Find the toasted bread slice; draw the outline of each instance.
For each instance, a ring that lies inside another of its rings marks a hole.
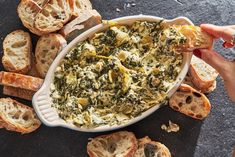
[[[51,64],[54,60],[57,55],[67,44],[66,40],[64,39],[62,35],[53,33],[54,34],[50,34],[42,36],[38,41],[36,47],[35,58],[36,56],[36,67],[40,77],[44,78]]]
[[[0,117],[0,129],[3,128],[4,128],[4,122]]]
[[[62,28],[60,32],[66,39],[66,40],[70,41],[76,37],[80,34],[92,27],[101,23],[102,19],[101,20],[101,15],[95,10],[84,10],[80,12],[79,16],[67,24]]]
[[[215,82],[218,75],[218,72],[212,67],[202,60],[197,57],[193,56],[191,62],[189,70],[189,74],[191,77],[192,82],[200,91],[204,93],[205,92],[209,91],[217,86]]]
[[[152,140],[148,137],[145,137],[141,139],[138,139],[138,148],[134,156],[135,157],[171,157],[171,154],[168,148],[164,145],[159,142],[151,141]]]
[[[4,123],[3,124],[4,127],[8,130],[19,132],[23,134],[25,133],[29,133],[35,131],[41,124],[41,123],[34,112],[32,108],[22,104],[10,98],[1,98],[0,101],[0,117]]]
[[[17,9],[18,14],[24,26],[27,28],[33,33],[37,35],[41,36],[43,33],[39,31],[39,30],[34,27],[34,22],[36,15],[40,12],[42,8],[35,2],[32,0],[21,0],[21,1],[18,6]]]
[[[3,46],[4,54],[2,58],[2,62],[4,67],[7,71],[15,72],[25,74],[28,72],[31,66],[31,54],[32,46],[31,39],[29,33],[25,32],[22,30],[17,30],[12,32],[6,36],[3,42]]]
[[[93,139],[88,143],[87,147],[87,151],[90,157],[111,157],[115,156],[126,157],[133,157],[134,153],[136,152],[137,146],[137,140],[134,134],[130,132],[124,131],[119,131],[121,132],[111,133],[113,134],[99,136]]]
[[[203,49],[203,48],[207,49],[211,49],[213,45],[213,37],[206,32],[203,31],[200,27],[196,26],[187,25],[184,25],[180,26],[174,26],[178,31],[186,37],[186,43],[178,45],[176,49],[180,51],[186,51],[184,52],[193,51],[195,49]]]
[[[50,1],[48,0],[32,0],[35,2],[42,8]]]
[[[70,5],[72,12],[73,17],[71,18],[75,18],[79,16],[81,11],[84,10],[92,10],[92,5],[90,1],[88,0],[69,0]]]
[[[209,115],[211,109],[211,105],[207,97],[202,93],[201,93],[195,89],[190,86],[185,84],[181,84],[181,85],[174,95],[170,98],[169,104],[171,108],[184,114],[193,118],[198,119],[203,119]]]
[[[61,29],[65,23],[69,21],[71,16],[71,12],[69,2],[68,0],[50,0],[44,7],[36,16],[35,19],[35,24],[34,22],[36,29],[37,29],[43,33],[46,34],[53,32],[54,32]]]
[[[0,71],[0,85],[2,83],[3,71]]]
[[[35,93],[34,91],[23,89],[18,88],[9,86],[3,86],[3,94],[10,96],[12,96],[20,98],[31,101],[33,96]]]
[[[2,85],[14,87],[18,88],[25,89],[33,91],[37,91],[41,86],[43,82],[43,80],[39,78],[26,75],[19,74],[15,73],[7,72],[3,72],[2,77],[2,81],[0,83]]]

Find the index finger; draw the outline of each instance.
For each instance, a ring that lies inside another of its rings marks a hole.
[[[224,39],[226,41],[230,43],[234,38],[235,34],[235,26],[218,26],[210,24],[203,24],[199,26],[203,29],[201,30],[203,30],[210,34],[216,38],[220,38],[220,37]]]

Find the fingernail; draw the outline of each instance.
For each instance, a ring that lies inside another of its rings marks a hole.
[[[232,48],[234,45],[231,43],[225,42],[221,45],[225,48]]]
[[[193,52],[193,53],[196,57],[201,58],[201,51],[199,49],[195,49]]]

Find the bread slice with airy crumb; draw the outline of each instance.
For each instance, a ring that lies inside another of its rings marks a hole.
[[[14,87],[18,88],[25,89],[33,91],[38,91],[41,86],[43,82],[43,79],[26,75],[18,74],[19,73],[6,72],[2,72],[2,79],[0,83],[1,85]]]
[[[61,52],[63,48],[67,45],[67,43],[63,36],[59,34],[52,33],[52,34],[43,35],[38,41],[36,47],[35,53],[36,61],[36,67],[38,74],[39,72],[40,77],[44,78],[51,64],[54,60],[59,52]]]
[[[31,0],[21,0],[17,8],[17,12],[21,21],[22,21],[23,25],[27,28],[33,33],[37,35],[41,36],[43,33],[39,31],[39,30],[34,27],[34,21],[36,16],[41,10],[42,9],[35,1]]]
[[[205,62],[197,57],[193,56],[191,60],[191,62],[189,70],[189,74],[191,78],[192,83],[196,86],[197,89],[204,93],[205,93],[212,90],[216,87],[216,79],[218,75],[218,73],[215,69]]]
[[[148,137],[145,137],[141,139],[138,139],[138,148],[134,156],[135,157],[171,157],[171,154],[168,148],[164,145],[159,142],[153,141]]]
[[[32,47],[31,38],[28,32],[24,32],[23,30],[17,30],[12,32],[6,36],[3,42],[3,49],[4,53],[2,59],[2,63],[4,67],[7,71],[14,72],[18,73],[25,74],[28,72],[31,67],[31,55]]]
[[[60,33],[67,39],[65,40],[71,41],[79,35],[90,28],[101,23],[102,19],[100,14],[95,10],[84,10],[80,12],[79,16],[65,25],[60,31]]]
[[[37,29],[43,33],[43,34],[47,34],[61,29],[65,23],[69,21],[71,17],[71,11],[70,7],[69,2],[68,0],[50,0],[38,14],[36,15],[34,24],[36,29]]]
[[[173,109],[182,113],[193,118],[198,119],[203,119],[209,115],[211,109],[211,105],[207,97],[202,93],[201,93],[195,89],[190,86],[185,84],[181,84],[181,85],[179,88],[170,99],[169,102],[169,106]]]
[[[35,91],[33,91],[25,89],[18,88],[9,86],[3,86],[3,94],[6,95],[16,97],[27,100],[32,101],[32,98],[35,93]]]
[[[119,131],[121,132],[111,133],[113,134],[99,136],[93,139],[88,143],[87,147],[87,151],[90,157],[112,157],[116,156],[123,157],[133,157],[134,153],[136,152],[137,146],[137,140],[134,134],[130,132],[124,131]]]
[[[41,124],[41,123],[34,112],[32,108],[22,104],[10,98],[1,98],[0,101],[0,118],[2,119],[3,123],[3,127],[7,129],[8,130],[19,132],[23,134],[32,132],[39,128],[39,127]]]
[[[69,0],[69,3],[72,11],[72,15],[73,17],[71,18],[75,18],[79,16],[81,11],[84,10],[92,10],[92,5],[90,1],[88,0]]]

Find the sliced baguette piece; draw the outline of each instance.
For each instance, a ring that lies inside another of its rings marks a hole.
[[[2,81],[0,83],[1,85],[14,87],[18,88],[25,89],[33,91],[37,91],[41,86],[43,82],[43,79],[26,75],[19,74],[17,73],[7,72],[3,72],[2,77]]]
[[[184,114],[193,118],[202,120],[203,119],[209,115],[211,109],[211,105],[207,97],[202,93],[201,93],[195,89],[190,86],[185,84],[181,84],[181,85],[174,95],[170,98],[169,103],[169,104],[171,108]]]
[[[49,34],[41,36],[37,43],[35,52],[36,62],[36,68],[40,76],[40,77],[44,78],[51,64],[54,60],[57,55],[67,44],[67,42],[62,35],[53,33],[51,34]]]
[[[42,33],[47,34],[61,29],[65,23],[69,21],[71,16],[71,12],[69,2],[68,0],[50,0],[38,14],[36,15],[34,25],[35,23],[35,28],[42,32]]]
[[[37,35],[41,36],[43,33],[39,31],[39,30],[34,27],[34,22],[36,15],[40,12],[42,8],[37,4],[38,3],[32,0],[21,0],[17,8],[17,12],[24,26],[27,28],[33,33]]]
[[[0,129],[3,128],[4,128],[4,122],[0,117]]]
[[[134,156],[135,157],[171,157],[171,154],[168,148],[164,145],[159,142],[151,141],[152,140],[148,137],[145,137],[141,139],[138,139],[138,148]]]
[[[18,88],[9,86],[3,86],[3,94],[10,96],[12,96],[20,98],[31,101],[33,96],[35,93],[34,91],[23,89]]]
[[[99,136],[93,139],[88,143],[87,147],[87,151],[90,157],[115,157],[113,156],[120,157],[133,157],[134,153],[136,152],[137,146],[137,140],[135,136],[132,132],[122,131],[114,133],[111,133],[113,134]]]
[[[95,10],[84,10],[80,12],[79,16],[67,24],[61,29],[60,33],[65,37],[67,41],[71,41],[80,34],[92,27],[101,23],[102,19],[100,14]]]
[[[19,132],[23,134],[32,132],[36,130],[41,124],[41,123],[34,112],[32,108],[22,104],[10,98],[1,98],[0,101],[0,117],[4,123],[3,124],[4,127],[8,130]]]
[[[201,28],[197,26],[187,25],[183,25],[179,26],[175,26],[176,29],[187,38],[186,43],[182,44],[181,43],[178,47],[177,45],[177,50],[186,52],[191,51],[192,51],[195,49],[211,49],[213,46],[213,37],[206,32],[204,32]]]
[[[198,89],[203,93],[209,91],[217,86],[215,82],[218,75],[218,73],[215,69],[205,62],[197,57],[193,55],[190,66],[189,70],[189,74],[191,77],[192,82],[196,87]]]
[[[42,8],[50,1],[48,0],[32,0],[35,2]]]
[[[90,1],[88,0],[69,0],[71,11],[72,9],[72,18],[75,18],[79,16],[82,9],[83,10],[92,10],[92,5]]]
[[[3,46],[4,54],[2,58],[2,63],[4,67],[7,71],[15,72],[23,74],[26,74],[29,70],[31,67],[31,57],[32,45],[30,36],[28,32],[24,32],[23,30],[17,30],[12,32],[6,36],[3,42]]]

